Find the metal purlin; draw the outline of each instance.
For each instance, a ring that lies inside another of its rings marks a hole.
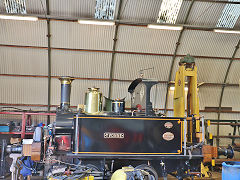
[[[167,112],[168,99],[170,84],[171,79],[172,75],[172,73],[176,57],[177,57],[177,53],[180,43],[185,27],[184,29],[184,26],[180,33],[177,41],[173,57],[172,58],[171,66],[168,79],[167,85],[167,89],[165,99],[164,113],[166,114]],[[187,24],[186,23],[190,14],[190,12],[195,1],[196,0],[192,0],[186,16],[184,20],[183,24]]]
[[[117,37],[118,35],[119,23],[116,23],[115,29],[114,32],[113,44],[112,55],[111,62],[110,71],[109,86],[108,94],[108,98],[111,98],[112,94],[112,86],[114,71],[115,60],[116,48]],[[119,20],[120,18],[121,11],[122,5],[122,0],[119,0],[119,4],[118,13],[116,19]]]
[[[232,56],[229,60],[230,60],[225,76],[224,81],[222,87],[219,103],[218,112],[218,119],[217,132],[217,136],[216,143],[218,147],[219,145],[219,141],[220,141],[219,137],[220,127],[219,123],[221,112],[222,105],[222,101],[224,93],[225,88],[227,84],[226,84],[229,73],[233,62],[236,54],[239,48],[240,43],[240,39],[235,47],[235,49]]]

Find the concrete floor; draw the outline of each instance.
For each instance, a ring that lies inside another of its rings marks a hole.
[[[194,180],[221,180],[222,178],[221,179],[222,174],[218,172],[214,172],[213,171],[212,176],[211,178],[194,178]],[[178,179],[174,177],[169,175],[167,179],[168,180],[176,180]],[[191,178],[185,178],[187,179],[183,179],[186,180],[191,180]],[[163,180],[163,178],[159,178],[159,180]]]
[[[212,177],[210,178],[194,178],[194,180],[219,180],[223,179],[221,177],[221,173],[217,172],[213,172],[215,173],[212,173]],[[43,180],[43,177],[31,177],[31,180]],[[174,177],[169,175],[167,180],[176,180],[178,179]],[[11,179],[10,175],[9,177],[5,178],[5,180],[11,180]],[[187,178],[184,180],[191,180],[191,178]],[[163,178],[159,178],[159,180],[163,180]]]

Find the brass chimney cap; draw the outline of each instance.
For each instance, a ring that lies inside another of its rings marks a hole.
[[[61,82],[61,84],[71,84],[71,82],[75,79],[73,77],[67,76],[63,76],[58,78]]]
[[[89,91],[97,91],[101,88],[91,87],[93,88],[88,88]]]

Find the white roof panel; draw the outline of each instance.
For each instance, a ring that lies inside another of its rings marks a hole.
[[[222,101],[222,107],[232,107],[232,110],[235,111],[239,111],[240,109],[240,91],[239,87],[231,87],[227,86],[229,87],[225,87]]]
[[[85,49],[111,50],[112,50],[113,46],[114,28],[114,26],[110,26],[90,25],[85,25],[74,22],[51,21],[51,30],[52,34],[51,39],[52,47],[68,48]]]
[[[234,61],[233,62],[230,69],[227,80],[227,83],[231,83],[238,84],[240,83],[240,70],[239,72],[240,68],[240,61],[238,60]]]
[[[0,43],[3,44],[15,45],[36,46],[42,46],[46,47],[47,45],[47,25],[46,21],[38,20],[40,21],[24,21],[4,20],[0,19]]]
[[[178,54],[184,55],[188,54],[195,55],[204,56],[225,57],[232,57],[235,47],[237,44],[239,39],[239,35],[235,34],[231,34],[217,33],[208,31],[190,30],[185,30],[182,37],[181,43],[179,47]]]
[[[163,56],[146,56],[142,55],[124,54],[116,54],[115,57],[114,78],[119,79],[129,80],[133,80],[139,77],[139,71],[145,69],[149,69],[144,71],[144,78],[154,78],[160,81],[167,81],[168,75],[170,69],[171,63],[171,57]]]
[[[0,86],[0,98],[2,103],[24,104],[47,104],[47,78],[32,78],[12,77],[8,77],[2,76],[0,79],[0,84],[4,84],[4,86]]]
[[[216,87],[210,86],[200,86],[199,91],[199,98],[200,110],[204,110],[206,106],[207,107],[218,107],[219,105],[220,96],[222,88],[223,87],[215,86]]]
[[[41,49],[21,48],[1,47],[0,48],[0,57],[1,61],[0,72],[3,74],[11,74],[32,75],[46,75],[48,74],[48,70],[47,66],[48,62],[47,50]]]
[[[52,50],[52,75],[57,76],[67,76],[95,78],[109,78],[112,54],[110,53],[98,53],[94,52],[74,51],[70,51]]]
[[[177,41],[179,35],[179,31],[172,31],[162,30],[150,29],[145,27],[125,26],[123,25],[119,27],[117,46],[116,44],[116,46],[118,51],[143,52],[151,53],[168,54],[173,54],[175,49],[175,45]]]

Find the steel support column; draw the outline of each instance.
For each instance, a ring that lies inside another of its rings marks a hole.
[[[48,112],[50,112],[51,104],[51,38],[50,23],[50,19],[47,18],[47,31],[48,47]],[[46,3],[47,15],[50,15],[49,4],[49,0],[46,0]],[[47,120],[47,124],[50,124],[50,116],[48,116]]]
[[[117,21],[116,24],[114,32],[113,44],[112,55],[111,62],[110,71],[109,86],[108,94],[108,98],[111,98],[112,94],[112,85],[114,72],[115,62],[116,47],[118,32],[119,27],[119,23]],[[118,20],[120,19],[122,4],[122,0],[119,0],[119,6],[117,15],[116,19]]]
[[[218,115],[218,120],[220,120],[221,111],[222,103],[223,96],[226,85],[227,79],[230,71],[231,65],[232,67],[233,59],[234,59],[237,52],[239,48],[240,42],[240,40],[239,40],[236,46],[232,56],[229,60],[230,60],[225,76],[224,81],[222,87],[220,98],[219,102]],[[218,123],[217,128],[217,136],[216,143],[218,147],[219,145],[219,141],[220,141],[219,137],[220,127]]]
[[[172,73],[176,57],[177,57],[177,53],[180,43],[183,33],[185,28],[183,28],[180,33],[177,41],[173,57],[172,58],[171,66],[168,79],[167,89],[165,99],[165,103],[164,112],[166,115],[167,111],[168,99],[170,84],[171,79],[172,75]],[[186,16],[184,20],[183,24],[186,24],[187,21],[191,11],[193,5],[195,1],[196,0],[192,0]]]

